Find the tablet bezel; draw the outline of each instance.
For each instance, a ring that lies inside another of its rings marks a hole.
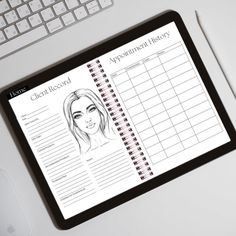
[[[174,11],[168,11],[150,20],[124,32],[90,49],[52,67],[12,86],[2,92],[0,97],[2,106],[7,118],[10,122],[14,133],[38,183],[45,199],[48,207],[51,211],[58,226],[63,229],[68,229],[107,211],[119,205],[159,186],[196,168],[218,157],[235,149],[236,147],[236,132],[213,84],[186,28],[179,14]],[[159,28],[171,22],[175,23],[183,39],[197,69],[203,81],[225,127],[230,137],[231,141],[217,148],[191,160],[152,179],[99,204],[91,208],[68,219],[64,218],[48,185],[33,153],[23,133],[11,107],[7,97],[10,92],[18,90],[27,86],[27,90],[33,88],[89,61],[94,59],[118,47]]]

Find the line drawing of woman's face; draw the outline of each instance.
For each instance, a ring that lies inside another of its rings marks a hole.
[[[81,88],[76,90],[68,95],[65,99],[63,103],[63,111],[70,131],[73,135],[77,141],[79,145],[80,153],[85,153],[112,140],[115,134],[111,124],[110,118],[108,113],[104,105],[101,100],[92,90],[88,89]]]
[[[94,103],[87,97],[84,96],[79,99],[74,101],[71,106],[71,111],[73,118],[74,121],[77,127],[82,131],[88,134],[88,135],[92,135],[98,132],[101,121],[101,118],[98,110]]]

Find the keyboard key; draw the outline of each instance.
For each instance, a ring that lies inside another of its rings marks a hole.
[[[18,34],[15,26],[13,25],[10,26],[4,29],[4,31],[8,39],[10,39],[14,37]]]
[[[56,0],[42,0],[45,7],[46,6],[47,7],[48,6],[54,3],[55,3]]]
[[[4,27],[5,25],[6,27],[6,23],[3,17],[4,16],[0,16],[0,29]]]
[[[41,10],[41,14],[42,16],[44,21],[47,21],[53,18],[54,18],[54,14],[51,8],[50,7],[46,9],[42,11]]]
[[[0,31],[0,43],[4,42],[6,39],[2,31]]]
[[[87,2],[91,0],[80,0],[80,1],[82,4]]]
[[[29,1],[29,5],[32,11],[35,12],[41,9],[42,9],[43,6],[42,5],[40,1],[41,0],[34,0],[30,2]]]
[[[74,11],[75,14],[78,20],[79,20],[86,17],[88,15],[86,11],[84,6],[83,6],[79,8],[78,8],[75,10]]]
[[[28,18],[31,25],[33,27],[40,25],[42,22],[42,21],[38,13],[33,15]]]
[[[64,23],[66,26],[71,24],[75,22],[75,19],[72,13],[70,12],[62,16],[62,19]]]
[[[88,10],[89,14],[93,14],[99,11],[100,10],[99,6],[94,6],[96,7],[90,8]]]
[[[30,44],[48,35],[48,34],[44,26],[43,25],[39,27],[34,29],[33,30],[21,35],[20,36],[5,43],[0,46],[0,58],[5,56]]]
[[[10,8],[6,0],[1,0],[0,3],[0,14],[5,12],[10,9]]]
[[[59,18],[55,18],[57,19],[51,21],[48,23],[47,24],[48,29],[50,33],[52,33],[62,28],[63,26],[61,20]]]
[[[72,9],[78,6],[79,6],[79,4],[78,0],[65,0],[66,4],[68,8],[68,9]]]
[[[4,15],[6,19],[8,24],[10,24],[18,20],[18,18],[15,11],[13,10],[9,12],[8,12]]]
[[[27,5],[26,3],[25,5],[23,5],[17,8],[17,11],[21,19],[22,18],[23,18],[29,15],[30,15],[30,11],[28,6]]]
[[[54,12],[55,10],[56,15],[60,15],[66,12],[66,8],[63,2],[61,2],[56,4],[53,6]]]
[[[12,8],[13,8],[21,4],[23,2],[20,0],[8,0]]]
[[[108,7],[108,6],[112,5],[112,1],[110,0],[98,0],[102,8]]]
[[[98,5],[97,1],[95,0],[93,1],[89,2],[91,3],[86,4],[86,6],[89,10],[90,9]]]
[[[89,14],[93,14],[100,10],[100,9],[96,0],[95,0],[93,1],[92,1],[87,4],[86,5],[86,6],[88,10]]]
[[[30,28],[29,24],[26,19],[23,19],[23,20],[16,23],[16,25],[20,33],[23,33],[29,30]]]

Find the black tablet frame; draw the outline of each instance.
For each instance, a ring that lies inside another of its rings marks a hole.
[[[17,140],[18,141],[26,159],[29,164],[50,209],[58,226],[63,229],[67,229],[75,226],[100,214],[159,186],[200,166],[218,157],[235,149],[236,147],[236,132],[213,84],[201,59],[185,26],[179,14],[174,11],[168,11],[131,29],[130,29],[84,52],[62,62],[50,68],[16,84],[8,88],[1,93],[0,98],[2,106],[8,120],[9,120]],[[66,220],[64,218],[45,179],[43,174],[31,149],[23,133],[12,109],[8,101],[9,93],[27,87],[27,89],[33,88],[85,63],[94,59],[108,52],[133,40],[161,27],[174,21],[185,43],[198,71],[202,78],[212,100],[227,131],[230,137],[231,141],[219,147],[183,164],[160,175],[148,181],[118,195],[95,206]]]

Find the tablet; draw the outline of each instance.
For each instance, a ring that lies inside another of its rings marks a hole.
[[[1,95],[1,102],[18,141],[57,223],[63,229],[70,228],[121,204],[177,177],[234,149],[236,137],[235,130],[180,16],[175,11],[168,11],[89,50],[19,83],[5,90]]]

